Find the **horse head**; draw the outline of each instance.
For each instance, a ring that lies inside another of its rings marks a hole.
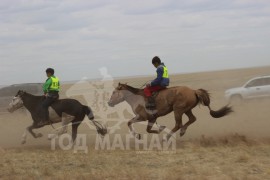
[[[125,92],[127,89],[127,84],[122,84],[120,82],[113,92],[111,97],[108,103],[109,106],[112,107],[113,107],[118,104],[124,101],[125,99],[126,94]]]
[[[20,90],[19,90],[17,94],[12,98],[12,100],[7,109],[10,113],[12,113],[17,110],[23,107],[23,102],[22,98],[25,94],[27,92]]]

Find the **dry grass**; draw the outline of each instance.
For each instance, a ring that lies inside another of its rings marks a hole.
[[[0,179],[96,179],[208,179],[222,179],[226,180],[235,179],[248,179],[252,180],[257,179],[270,179],[270,144],[248,139],[243,140],[241,136],[237,135],[233,135],[222,139],[202,138],[201,139],[182,143],[181,147],[174,153],[169,154],[160,152],[147,152],[139,154],[135,151],[99,151],[91,150],[88,154],[80,153],[74,154],[73,151],[64,151],[60,150],[52,151],[49,149],[36,147],[32,148],[7,149],[0,152],[1,159],[0,162]],[[227,139],[226,144],[224,140]]]
[[[181,139],[177,133],[178,144],[176,153],[145,152],[140,154],[135,151],[97,151],[90,147],[88,154],[80,153],[74,154],[73,151],[65,151],[61,150],[51,151],[50,145],[45,136],[53,131],[49,127],[35,131],[42,132],[45,137],[40,139],[29,138],[26,146],[20,146],[20,141],[21,135],[26,127],[31,123],[30,117],[19,113],[0,115],[0,120],[2,124],[0,127],[0,179],[73,179],[142,179],[148,179],[207,180],[255,180],[270,179],[270,150],[269,121],[270,113],[269,109],[270,103],[269,99],[263,101],[257,101],[245,104],[238,107],[234,107],[235,113],[219,120],[214,120],[210,118],[208,110],[202,107],[194,109],[194,113],[198,120],[188,128],[187,133]],[[210,90],[212,94],[212,101],[211,105],[214,109],[225,104],[224,95],[224,90],[232,87],[241,85],[249,78],[260,75],[267,75],[270,71],[270,67],[252,69],[202,73],[172,76],[172,86],[179,85],[187,85],[193,88],[204,88]],[[174,125],[173,115],[158,119],[159,124],[165,125],[171,129]],[[123,80],[123,82],[132,82],[131,85],[139,87],[150,78],[139,78],[130,80]],[[118,133],[123,134],[128,132],[126,122]],[[80,133],[90,133],[88,129],[82,125],[79,129]],[[136,126],[137,130],[144,132],[146,127]],[[66,85],[65,89],[68,89],[70,85]]]

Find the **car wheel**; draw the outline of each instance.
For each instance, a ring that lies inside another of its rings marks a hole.
[[[243,100],[242,96],[240,95],[234,95],[230,98],[230,102],[234,105],[238,105],[242,104]]]

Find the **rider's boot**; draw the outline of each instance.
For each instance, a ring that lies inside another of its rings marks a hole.
[[[155,110],[156,108],[155,98],[152,96],[151,96],[147,98],[146,107],[148,110]]]
[[[37,126],[40,126],[41,127],[49,124],[49,114],[48,109],[43,109],[43,112],[39,121],[37,124]]]

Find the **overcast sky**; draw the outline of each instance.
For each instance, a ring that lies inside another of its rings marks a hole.
[[[94,78],[100,78],[99,68],[106,66],[113,77],[123,76],[144,75],[154,74],[155,70],[151,64],[151,58],[157,54],[165,62],[171,73],[182,73],[224,69],[270,65],[270,0],[104,0],[0,0],[0,60],[1,84],[7,84],[29,82],[42,82],[46,79],[44,71],[48,67],[53,67],[61,80],[78,80],[83,77]]]

